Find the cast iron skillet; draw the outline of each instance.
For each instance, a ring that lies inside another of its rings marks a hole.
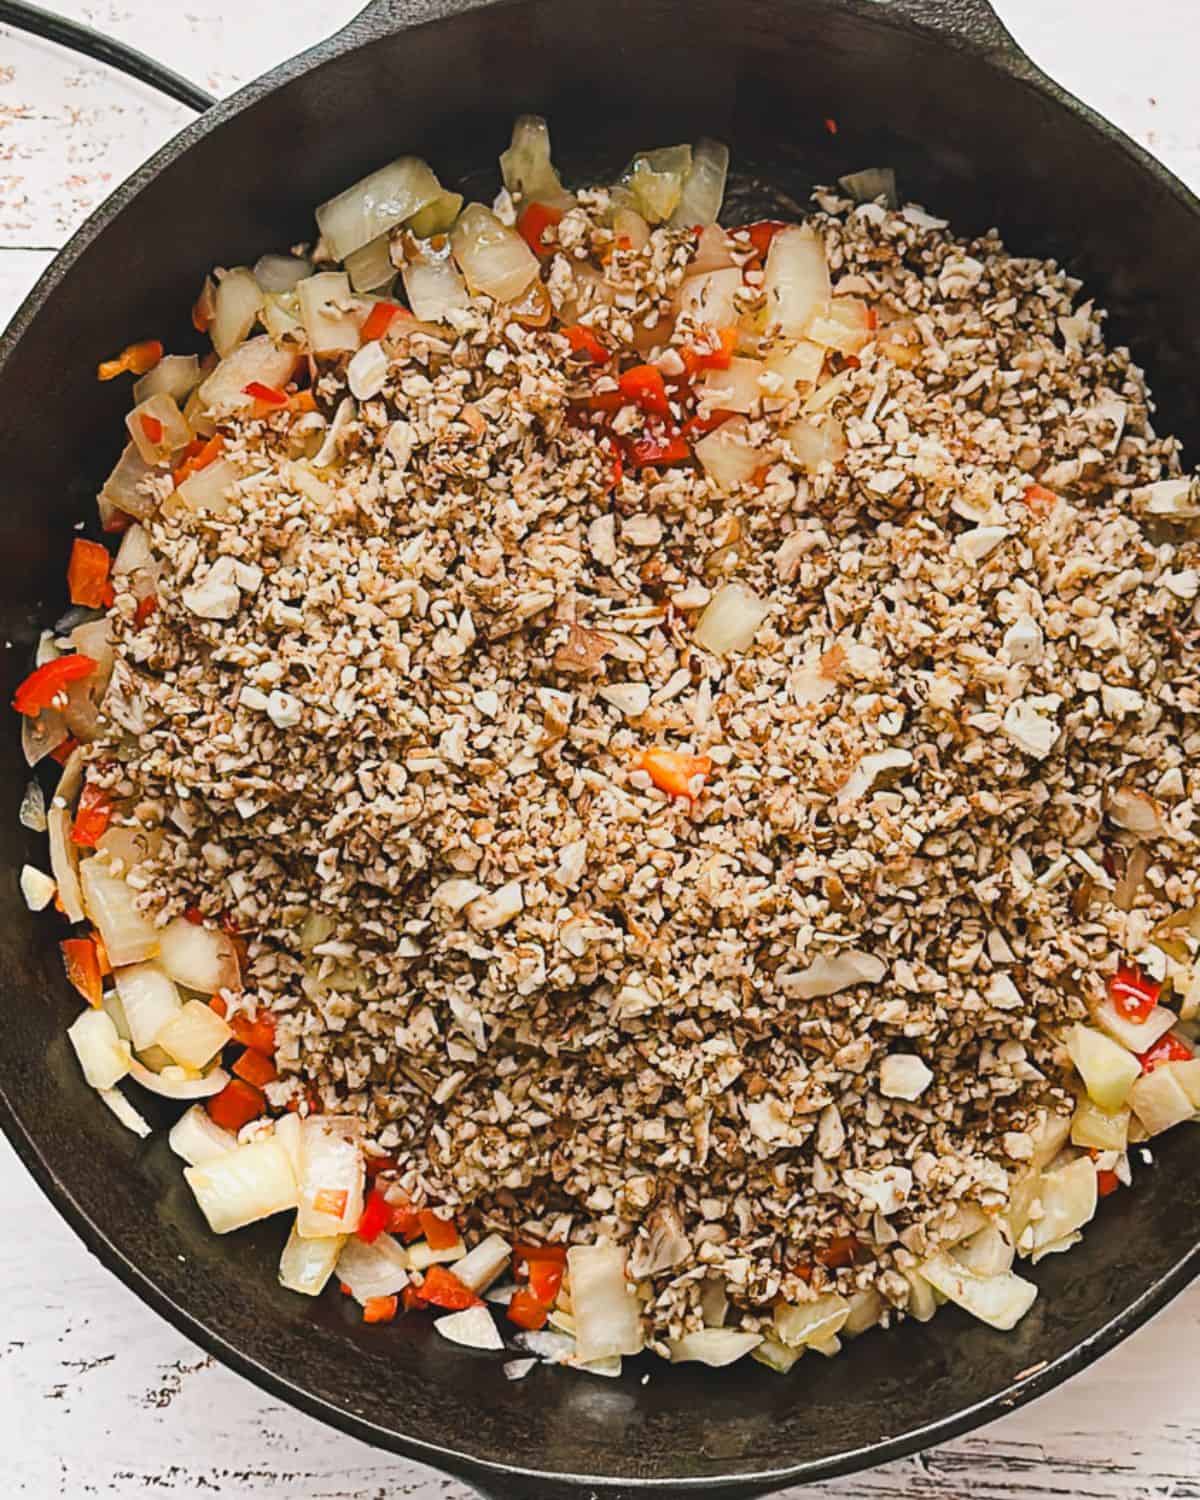
[[[804,200],[810,186],[865,165],[893,164],[907,193],[969,232],[998,224],[1015,250],[1065,259],[1113,311],[1112,335],[1129,342],[1152,376],[1162,424],[1194,447],[1200,420],[1195,372],[1200,319],[1192,278],[1200,255],[1200,206],[1160,165],[1037,72],[982,0],[439,0],[377,0],[343,32],[206,113],[111,197],[49,268],[0,344],[0,470],[4,491],[0,602],[7,699],[42,622],[61,609],[65,543],[115,456],[127,392],[94,382],[94,364],[133,337],[161,336],[172,349],[192,346],[186,311],[204,272],[310,236],[312,205],[402,150],[427,155],[447,182],[488,191],[514,114],[533,108],[551,117],[557,157],[570,175],[616,168],[636,148],[710,133],[729,141],[739,173],[731,200],[750,215]],[[0,1124],[51,1200],[102,1261],[181,1331],[272,1393],[368,1442],[433,1463],[509,1500],[702,1492],[727,1500],[860,1469],[959,1434],[1048,1389],[1116,1343],[1187,1283],[1199,1263],[1200,1179],[1190,1138],[1167,1139],[1133,1190],[1108,1201],[1081,1247],[1034,1270],[1043,1295],[1013,1335],[994,1334],[949,1309],[929,1325],[861,1337],[835,1362],[808,1358],[786,1379],[748,1362],[723,1373],[637,1361],[616,1383],[547,1368],[509,1384],[492,1358],[451,1347],[416,1318],[387,1329],[363,1328],[335,1294],[313,1304],[276,1288],[277,1222],[220,1240],[207,1232],[161,1136],[140,1144],[88,1094],[63,1036],[77,1005],[62,979],[52,922],[28,918],[16,885],[22,859],[45,855],[14,819],[25,772],[15,732],[0,736],[0,985],[6,1000]]]

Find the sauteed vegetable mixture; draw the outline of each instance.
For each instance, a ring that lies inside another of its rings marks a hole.
[[[431,1311],[447,1339],[526,1355],[504,1367],[515,1379],[541,1358],[608,1375],[639,1350],[721,1366],[747,1355],[779,1372],[875,1325],[931,1316],[948,1299],[1000,1330],[1013,1327],[1038,1294],[1013,1263],[1068,1249],[1154,1137],[1200,1109],[1196,796],[1200,494],[1154,426],[1143,377],[1064,269],[1008,254],[996,234],[961,241],[875,169],[818,192],[805,220],[718,226],[729,152],[712,141],[639,154],[613,185],[566,191],[552,164],[545,122],[523,117],[500,161],[505,186],[490,208],[444,188],[425,162],[403,157],[318,208],[316,242],[211,274],[191,310],[203,354],[170,354],[151,337],[100,363],[99,379],[133,381],[123,451],[99,496],[99,540],[75,539],[66,564],[70,602],[14,696],[29,761],[57,775],[30,784],[20,817],[49,836],[49,867],[21,873],[31,909],[57,908],[66,973],[85,1003],[69,1034],[86,1078],[125,1125],[144,1136],[140,1089],[184,1104],[169,1141],[214,1232],[289,1215],[278,1275],[296,1293],[353,1297],[368,1324]]]

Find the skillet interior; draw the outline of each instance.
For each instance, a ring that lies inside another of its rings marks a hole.
[[[426,154],[448,184],[494,189],[493,163],[515,113],[534,108],[550,116],[557,155],[569,178],[613,170],[637,147],[711,133],[729,141],[740,176],[731,200],[755,216],[861,165],[895,165],[904,191],[967,232],[998,224],[1015,250],[1065,258],[1113,310],[1113,330],[1150,369],[1163,427],[1195,451],[1200,395],[1192,381],[1200,324],[1189,276],[1200,245],[1198,206],[1118,136],[1006,69],[889,20],[870,3],[794,0],[521,0],[401,31],[382,12],[248,91],[166,150],[100,211],[17,321],[0,366],[0,467],[5,493],[0,598],[8,691],[25,669],[38,626],[61,608],[65,542],[114,459],[126,392],[91,379],[94,362],[134,337],[161,336],[172,349],[194,346],[186,312],[204,271],[310,235],[312,204],[401,150]],[[862,1338],[834,1363],[809,1358],[786,1380],[750,1364],[719,1373],[651,1364],[616,1383],[546,1370],[509,1385],[492,1362],[446,1345],[422,1322],[364,1330],[333,1294],[315,1307],[276,1288],[272,1269],[284,1233],[277,1223],[221,1240],[207,1234],[162,1139],[138,1144],[88,1095],[62,1032],[77,1007],[60,974],[53,923],[29,920],[16,885],[21,861],[45,855],[13,817],[26,774],[12,733],[0,737],[0,772],[10,814],[0,820],[0,984],[7,999],[6,1045],[0,1058],[1,1122],[52,1197],[90,1244],[158,1310],[276,1392],[372,1440],[480,1476],[480,1465],[637,1483],[693,1483],[741,1492],[860,1466],[957,1431],[1053,1383],[1133,1326],[1192,1274],[1200,1194],[1190,1138],[1166,1140],[1135,1190],[1109,1201],[1081,1247],[1035,1270],[1044,1295],[1014,1335],[993,1334],[950,1310],[928,1326]],[[494,1477],[489,1487],[523,1495],[552,1489]],[[1016,1374],[1045,1360],[1051,1368],[1005,1395]]]

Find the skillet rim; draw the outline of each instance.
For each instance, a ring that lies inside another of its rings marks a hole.
[[[70,1190],[44,1158],[33,1135],[0,1086],[0,1129],[55,1209],[108,1271],[184,1336],[261,1389],[319,1421],[382,1450],[409,1457],[507,1497],[588,1487],[595,1499],[636,1494],[699,1493],[728,1500],[859,1472],[940,1444],[1030,1403],[1081,1371],[1142,1326],[1200,1273],[1200,1241],[1099,1329],[1029,1376],[947,1416],[829,1457],[781,1467],[675,1478],[566,1473],[504,1463],[388,1429],[299,1387],[217,1333],[174,1301],[77,1205]],[[184,126],[100,204],[49,263],[0,336],[0,382],[17,345],[76,261],[161,171],[226,122],[293,81],[383,35],[437,24],[456,15],[516,5],[524,0],[372,0],[338,32],[255,79]],[[1200,223],[1200,199],[1156,157],[1042,71],[1017,45],[984,0],[824,0],[866,24],[930,38],[950,52],[962,52],[1072,114],[1110,150],[1118,150]]]

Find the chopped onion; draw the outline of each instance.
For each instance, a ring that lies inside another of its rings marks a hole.
[[[448,1340],[467,1347],[488,1350],[501,1350],[506,1347],[490,1313],[484,1306],[473,1306],[460,1311],[435,1319],[434,1326],[438,1333]]]
[[[529,1358],[510,1361],[506,1362],[502,1367],[506,1380],[516,1380],[526,1377],[537,1365],[538,1361],[534,1358]]]
[[[1133,1112],[1151,1137],[1194,1117],[1197,1110],[1190,1095],[1176,1075],[1177,1064],[1167,1063],[1159,1066],[1137,1078],[1128,1092],[1128,1102]]]
[[[1085,1155],[1057,1170],[1044,1172],[1037,1190],[1042,1206],[1042,1216],[1030,1225],[1031,1235],[1028,1247],[1034,1250],[1042,1249],[1080,1229],[1094,1217],[1097,1204],[1097,1174],[1094,1162]],[[1022,1238],[1022,1247],[1026,1247],[1026,1239]]]
[[[616,1245],[573,1246],[567,1253],[573,1306],[577,1327],[576,1343],[579,1359],[587,1361],[640,1352],[644,1342],[638,1298],[625,1281],[625,1252]]]
[[[391,257],[391,235],[384,233],[348,256],[345,261],[345,270],[349,277],[351,287],[357,293],[368,293],[378,291],[389,286],[396,275],[396,268]]]
[[[692,148],[687,144],[640,153],[632,160],[622,177],[621,182],[632,195],[635,207],[651,225],[669,221],[681,201],[684,182],[692,168]]]
[[[1067,1038],[1067,1050],[1093,1101],[1103,1109],[1116,1110],[1124,1103],[1132,1085],[1142,1071],[1137,1058],[1111,1038],[1093,1028],[1076,1024]]]
[[[723,201],[730,156],[729,148],[722,143],[708,138],[702,138],[693,149],[690,170],[683,183],[680,199],[669,220],[670,227],[689,228],[714,224],[719,216]]]
[[[61,807],[56,804],[52,805],[47,814],[48,841],[51,866],[58,890],[58,896],[68,921],[77,922],[84,920],[83,895],[81,886],[78,847],[70,837],[72,814],[68,808]]]
[[[132,1042],[131,1035],[128,1024],[120,998],[114,988],[103,991],[101,1006],[113,1021],[119,1035],[123,1040]]]
[[[521,115],[514,121],[510,147],[498,158],[504,184],[513,198],[526,203],[534,201],[557,207],[569,207],[575,200],[563,189],[559,176],[552,164],[549,133],[545,118],[535,115]]]
[[[695,444],[694,451],[706,474],[720,492],[729,493],[751,478],[764,460],[760,450],[750,445],[747,439],[748,423],[744,417],[734,417],[724,423]]]
[[[274,388],[282,388],[293,377],[298,357],[293,349],[279,349],[270,335],[262,334],[242,344],[220,362],[199,388],[199,397],[208,411],[217,418],[248,410],[253,405],[253,397],[246,393],[245,387],[255,381]]]
[[[353,314],[354,301],[347,274],[338,272],[323,272],[301,281],[296,288],[301,318],[306,330],[311,351],[315,354],[344,352],[357,349],[360,343],[359,322]]]
[[[632,208],[622,207],[616,209],[613,215],[613,233],[617,240],[627,240],[631,249],[638,251],[644,249],[649,242],[650,228],[643,217]],[[688,272],[703,252],[704,244],[703,234],[695,256]],[[721,265],[729,265],[730,261],[726,250],[726,259],[720,262]],[[724,232],[717,230],[722,240],[724,240]]]
[[[33,912],[39,912],[45,909],[53,899],[57,890],[57,882],[42,871],[26,863],[21,870],[19,884],[28,909]]]
[[[141,1139],[148,1138],[152,1132],[149,1124],[129,1100],[117,1088],[106,1090],[98,1090],[99,1097],[122,1124]]]
[[[160,964],[174,981],[188,989],[211,995],[223,989],[237,989],[241,982],[236,948],[228,935],[180,917],[174,920],[159,932]]]
[[[174,399],[168,395],[160,393],[135,406],[126,417],[125,422],[133,443],[144,463],[148,465],[159,465],[192,441],[192,431]],[[150,432],[159,433],[158,439],[152,439]]]
[[[538,274],[538,260],[521,235],[501,222],[491,211],[479,204],[471,204],[462,213],[451,234],[451,245],[454,258],[472,290],[503,302],[512,301],[523,293]]]
[[[777,1303],[774,1310],[774,1324],[777,1337],[788,1346],[813,1345],[826,1341],[836,1335],[845,1324],[850,1312],[850,1303],[837,1293],[822,1293],[813,1300],[797,1304]]]
[[[447,1264],[457,1262],[465,1258],[467,1251],[463,1241],[460,1236],[454,1244],[437,1250],[433,1249],[425,1239],[419,1239],[408,1247],[410,1263],[414,1270],[423,1271],[435,1264]]]
[[[304,1119],[301,1126],[301,1167],[298,1223],[298,1232],[306,1239],[354,1233],[362,1216],[365,1171],[361,1144],[362,1126],[359,1120],[346,1116],[315,1116]]]
[[[710,407],[725,411],[744,413],[751,411],[763,398],[765,393],[758,380],[765,370],[764,362],[756,359],[733,357],[727,369],[708,372],[697,388],[697,395]]]
[[[21,728],[22,748],[27,764],[31,767],[35,766],[70,736],[62,714],[55,708],[45,708],[36,716],[21,715]]]
[[[1071,1142],[1084,1149],[1103,1151],[1109,1150],[1124,1151],[1127,1147],[1130,1118],[1130,1110],[1126,1107],[1113,1111],[1103,1110],[1089,1098],[1085,1097],[1078,1102],[1071,1124]]]
[[[786,429],[784,436],[800,466],[809,474],[816,474],[824,463],[835,465],[846,455],[847,447],[843,429],[838,421],[827,417],[818,425],[802,417]]]
[[[238,1148],[236,1135],[216,1124],[203,1106],[196,1104],[187,1110],[172,1127],[168,1139],[171,1149],[190,1165],[199,1166]]]
[[[334,1270],[345,1244],[345,1236],[321,1238],[301,1238],[293,1224],[279,1263],[278,1277],[281,1285],[294,1292],[313,1297],[320,1295]]]
[[[784,334],[799,337],[805,334],[809,321],[820,305],[831,300],[831,288],[823,241],[809,226],[789,225],[777,233],[771,241],[764,272],[764,288],[767,296],[768,326],[778,327]]]
[[[388,230],[411,218],[425,206],[440,197],[443,191],[437,177],[423,160],[406,155],[370,174],[317,208],[316,218],[321,234],[333,257],[340,261]]]
[[[231,493],[242,476],[233,462],[224,458],[219,458],[213,462],[187,476],[170,498],[165,510],[169,513],[185,510],[195,514],[223,515],[229,511]]]
[[[428,245],[414,242],[407,250],[401,273],[406,294],[412,311],[418,319],[435,323],[444,321],[449,312],[467,307],[469,300],[465,282],[451,259],[448,242],[439,252]]]
[[[558,1364],[566,1363],[575,1357],[575,1341],[557,1332],[543,1329],[523,1332],[516,1335],[514,1341],[518,1346],[548,1362]]]
[[[71,633],[70,640],[75,651],[96,661],[97,668],[89,677],[69,686],[84,689],[100,697],[111,675],[114,661],[114,652],[112,638],[112,621],[105,616],[77,625]]]
[[[278,294],[292,291],[298,282],[312,274],[312,264],[308,259],[296,256],[268,253],[260,257],[253,267],[253,275],[263,293]]]
[[[214,316],[208,332],[219,357],[225,358],[246,339],[258,318],[263,299],[263,291],[252,272],[247,267],[239,267],[228,271],[222,276],[217,286],[214,299]]]
[[[682,1338],[668,1341],[671,1363],[697,1362],[716,1368],[732,1364],[763,1343],[763,1335],[729,1328],[705,1328],[685,1334]]]
[[[26,786],[19,809],[19,821],[23,827],[35,832],[45,832],[47,827],[45,799],[41,786],[36,780],[31,780]]]
[[[1003,1274],[1011,1269],[1014,1258],[1014,1247],[1012,1241],[994,1224],[988,1224],[955,1246],[951,1253],[955,1261],[978,1275],[987,1276]]]
[[[135,1050],[140,1053],[158,1042],[159,1032],[182,1011],[182,1004],[174,983],[161,966],[153,962],[142,962],[114,969],[114,982],[124,1008]]]
[[[693,634],[697,643],[717,656],[748,651],[760,626],[770,613],[770,608],[749,589],[738,583],[731,583],[718,590],[699,618]]]
[[[874,1288],[855,1292],[851,1294],[849,1315],[841,1331],[844,1337],[855,1338],[880,1323],[884,1306],[882,1298]]]
[[[735,295],[742,284],[742,272],[734,266],[690,277],[682,283],[677,298],[678,316],[689,321],[695,326],[716,329],[727,327],[736,322],[737,314]]]
[[[861,300],[851,297],[838,297],[826,304],[819,305],[807,324],[806,337],[816,344],[836,350],[845,355],[855,355],[870,341],[871,335],[868,307]]]
[[[425,239],[449,232],[458,216],[464,200],[462,194],[443,189],[438,196],[407,221],[406,226],[416,238]]]
[[[271,340],[278,346],[284,346],[297,353],[307,350],[307,334],[299,315],[299,300],[295,293],[266,294],[260,320]]]
[[[156,499],[142,490],[141,486],[149,475],[162,472],[161,468],[144,460],[133,442],[127,445],[101,490],[98,499],[102,509],[106,506],[121,514],[143,519],[152,515],[157,505]]]
[[[1043,1259],[1052,1254],[1063,1253],[1082,1241],[1083,1236],[1080,1232],[1075,1231],[1049,1243],[1041,1246],[1030,1254],[1031,1264],[1036,1265]]]
[[[1000,1276],[980,1277],[955,1262],[945,1253],[934,1256],[922,1265],[921,1274],[936,1290],[991,1327],[1006,1331],[1014,1327],[1030,1308],[1037,1297],[1037,1286],[1010,1272]]]
[[[349,1287],[353,1296],[362,1304],[374,1297],[393,1295],[407,1285],[409,1278],[409,1264],[407,1252],[394,1237],[385,1233],[369,1244],[352,1235],[346,1242],[337,1262],[337,1273],[340,1281]]]
[[[386,383],[389,367],[388,358],[379,342],[375,340],[362,346],[354,355],[347,368],[347,383],[352,395],[359,400],[368,400],[380,393]]]
[[[921,1322],[928,1322],[936,1313],[938,1305],[932,1288],[920,1273],[914,1270],[904,1273],[910,1289],[906,1310],[908,1315]]]
[[[87,1009],[68,1028],[67,1034],[74,1048],[86,1080],[94,1088],[101,1091],[110,1090],[130,1072],[130,1053],[128,1044],[122,1041],[111,1019],[103,1010]]]
[[[302,1181],[303,1172],[302,1143],[302,1118],[297,1112],[287,1112],[275,1121],[275,1138],[287,1152],[298,1184]]]
[[[1178,1061],[1167,1064],[1173,1077],[1180,1083],[1189,1097],[1195,1109],[1200,1110],[1200,1057],[1185,1061]]]
[[[231,1027],[207,1004],[198,1000],[190,1000],[161,1028],[156,1037],[155,1044],[162,1047],[178,1064],[189,1069],[203,1069],[213,1060],[232,1036]]]
[[[199,383],[201,375],[198,357],[194,355],[167,355],[133,385],[133,396],[135,403],[143,403],[155,394],[165,394],[181,404]]]
[[[751,1358],[778,1373],[787,1374],[804,1354],[805,1350],[804,1346],[790,1348],[772,1337],[766,1335],[758,1346],[751,1351]]]
[[[164,832],[159,828],[146,829],[140,826],[111,825],[96,843],[97,852],[104,855],[111,870],[124,876],[160,850]]]
[[[147,1065],[147,1060],[161,1049],[151,1048],[143,1058],[133,1057],[130,1063],[130,1076],[137,1083],[156,1095],[177,1101],[191,1101],[212,1097],[221,1092],[230,1083],[230,1076],[223,1068],[215,1067],[202,1076],[196,1077],[184,1068],[170,1064],[157,1071]]]
[[[499,1234],[491,1233],[455,1264],[455,1276],[475,1292],[481,1293],[495,1281],[508,1265],[512,1246]]]
[[[1143,1021],[1133,1021],[1121,1015],[1107,996],[1095,1006],[1092,1013],[1096,1024],[1113,1039],[1131,1052],[1144,1053],[1175,1024],[1176,1018],[1172,1011],[1162,1006],[1155,1007]]]
[[[297,1188],[287,1155],[273,1139],[267,1138],[238,1148],[201,1165],[186,1167],[183,1174],[214,1233],[223,1234],[297,1206]]]
[[[848,195],[860,204],[873,202],[882,197],[888,209],[895,209],[898,205],[895,174],[892,168],[868,168],[840,177],[838,183]]]
[[[719,1275],[707,1276],[702,1286],[699,1302],[700,1309],[705,1325],[709,1327],[723,1327],[728,1313],[729,1303],[725,1283]]]

